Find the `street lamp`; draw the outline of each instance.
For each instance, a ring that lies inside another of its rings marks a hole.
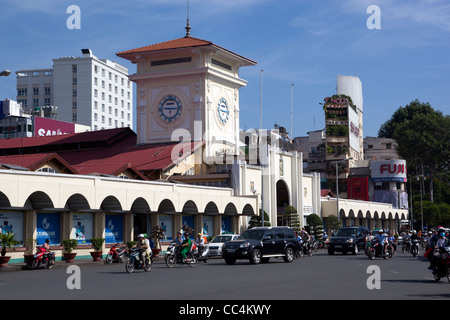
[[[339,208],[339,195],[338,178],[338,163],[340,162],[344,162],[349,160],[353,160],[353,157],[351,157],[341,160],[337,160],[336,163],[336,188],[337,206],[337,215],[338,221],[340,221]]]

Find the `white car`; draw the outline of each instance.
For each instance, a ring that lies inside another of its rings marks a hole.
[[[208,244],[210,257],[211,256],[222,256],[222,248],[225,242],[238,239],[241,236],[237,234],[221,234],[223,235],[218,235],[213,238]]]

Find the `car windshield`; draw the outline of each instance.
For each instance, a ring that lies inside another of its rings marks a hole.
[[[222,243],[232,240],[232,236],[226,235],[228,236],[221,235],[219,236],[214,237],[212,241],[210,242],[213,243]]]
[[[356,230],[354,229],[339,229],[336,234],[336,236],[341,237],[352,237],[356,236]]]
[[[265,231],[263,228],[262,230],[260,229],[256,230],[254,229],[250,229],[243,232],[240,237],[243,239],[248,239],[261,240],[265,232]]]

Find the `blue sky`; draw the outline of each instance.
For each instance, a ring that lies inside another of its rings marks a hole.
[[[416,98],[423,102],[428,102],[436,109],[449,115],[450,105],[450,5],[449,0],[323,0],[319,1],[287,0],[190,0],[191,36],[209,41],[258,62],[257,66],[241,68],[240,76],[249,82],[240,92],[241,129],[259,128],[260,100],[260,71],[264,69],[262,79],[263,128],[272,128],[276,122],[290,129],[291,84],[293,84],[293,136],[306,136],[308,131],[321,129],[325,126],[321,103],[325,97],[336,93],[336,75],[357,75],[362,81],[364,105],[364,136],[376,136],[380,125],[387,120],[398,107],[404,106]],[[90,48],[97,57],[110,59],[128,67],[131,73],[136,73],[136,66],[116,56],[117,52],[174,39],[185,36],[186,0],[133,0],[127,1],[105,0],[78,1],[72,0],[0,0],[0,38],[3,46],[0,52],[0,70],[10,69],[13,73],[10,77],[0,77],[0,99],[16,97],[16,81],[14,72],[21,69],[51,67],[53,58],[65,56],[81,56],[81,48]],[[65,12],[71,4],[81,8],[81,30],[69,30],[65,22],[71,15]],[[372,13],[365,12],[371,4],[380,7],[380,29],[369,29],[366,24]]]

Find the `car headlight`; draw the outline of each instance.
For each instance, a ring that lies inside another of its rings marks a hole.
[[[240,248],[246,248],[251,244],[248,242],[244,243],[243,242],[240,246]]]
[[[350,238],[349,240],[348,238],[346,242],[349,243],[353,243],[353,238]]]

